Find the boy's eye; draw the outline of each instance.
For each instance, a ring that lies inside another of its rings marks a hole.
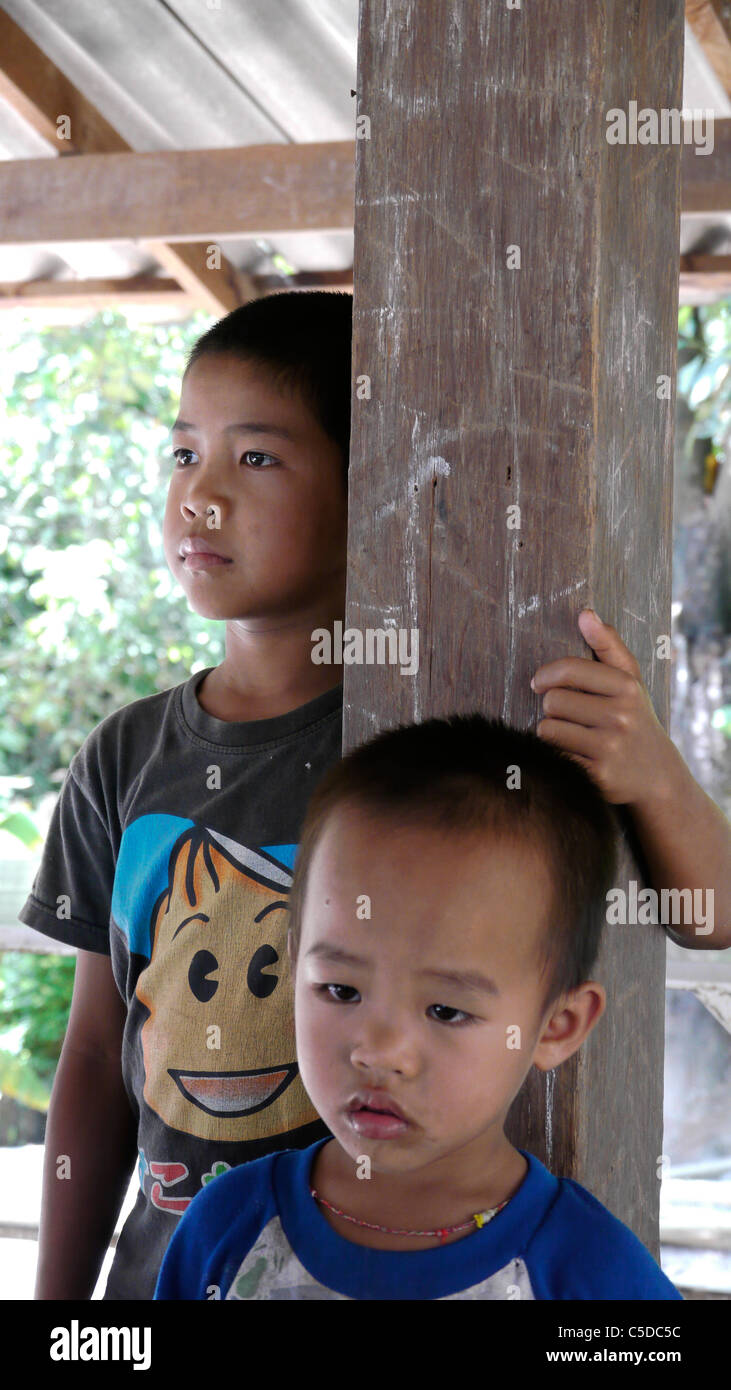
[[[257,451],[250,451],[245,452],[242,456],[242,459],[251,458],[249,459],[269,460],[268,464],[263,466],[270,466],[278,461],[271,456]],[[253,467],[258,468],[263,465],[257,463],[252,465]]]
[[[251,466],[256,469],[276,465],[277,460],[272,456],[259,451],[248,450],[241,457],[241,461],[252,460]],[[190,459],[196,459],[197,455],[192,451],[183,447],[173,450],[173,457],[180,468],[188,466]]]
[[[452,1007],[439,1004],[430,1006],[431,1009],[440,1011],[442,1015],[435,1020],[455,1026],[459,1026],[472,1020],[472,1016],[465,1012]]]
[[[356,1002],[360,997],[356,988],[335,983],[327,983],[325,984],[316,984],[314,988],[316,993],[323,995],[336,1002],[347,1003]],[[439,1015],[435,1020],[448,1026],[455,1027],[464,1026],[472,1022],[473,1016],[464,1011],[440,1004],[430,1006],[431,1010],[438,1011]]]
[[[352,1002],[352,999],[343,999],[340,994],[330,993],[333,991],[344,991],[350,993],[350,995],[357,995],[358,991],[351,987],[334,983],[327,983],[315,985],[316,992],[327,996],[337,1002]]]

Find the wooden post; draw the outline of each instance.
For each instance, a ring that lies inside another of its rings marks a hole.
[[[564,654],[591,656],[576,627],[579,610],[593,605],[636,654],[660,720],[668,719],[669,661],[658,659],[657,638],[670,633],[671,513],[681,147],[677,144],[609,144],[607,111],[682,107],[683,0],[629,0],[597,6],[582,0],[451,0],[450,5],[415,5],[409,0],[361,0],[357,113],[353,371],[347,627],[419,629],[419,674],[401,675],[397,664],[349,666],[345,671],[344,751],[394,722],[477,709],[534,728],[542,709],[528,682],[539,665]],[[660,926],[608,927],[598,974],[608,989],[608,1011],[580,1053],[548,1077],[532,1071],[510,1114],[510,1136],[558,1173],[581,1181],[656,1253],[662,1121],[665,936]],[[619,814],[626,833],[618,885],[644,878],[632,854],[627,816]]]

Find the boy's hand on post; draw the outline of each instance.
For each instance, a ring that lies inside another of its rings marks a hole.
[[[610,803],[632,805],[668,795],[678,754],[657,718],[648,692],[643,684],[638,663],[612,626],[602,622],[590,608],[579,614],[579,629],[600,660],[577,657],[561,658],[538,668],[530,684],[543,699],[543,715],[536,728],[537,735],[557,745],[584,766]]]
[[[713,904],[715,924],[710,932],[701,930],[685,919],[671,930],[672,937],[685,947],[713,949],[731,948],[731,825],[719,807],[695,781],[677,749],[657,719],[637,663],[612,626],[603,623],[590,609],[579,615],[579,628],[599,659],[563,658],[538,669],[531,684],[543,698],[544,717],[537,725],[537,734],[558,746],[584,766],[609,803],[628,805],[655,889],[702,890]]]

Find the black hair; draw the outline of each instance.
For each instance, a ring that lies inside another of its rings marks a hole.
[[[247,302],[218,321],[197,340],[189,356],[186,371],[202,356],[210,354],[230,354],[252,362],[266,370],[276,388],[285,392],[298,392],[322,428],[340,446],[346,480],[349,462],[351,393],[352,294],[340,291],[282,291]]]
[[[290,899],[292,949],[296,960],[308,873],[316,845],[330,816],[341,806],[352,806],[377,816],[388,815],[405,824],[495,838],[533,847],[544,856],[553,887],[552,901],[547,903],[542,969],[548,976],[543,1009],[589,978],[598,954],[606,909],[606,896],[617,872],[617,835],[612,810],[587,772],[567,754],[528,731],[516,730],[500,720],[474,714],[396,726],[356,748],[326,773],[310,798],[301,832]]]

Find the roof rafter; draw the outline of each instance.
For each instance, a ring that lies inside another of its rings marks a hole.
[[[731,3],[727,0],[685,0],[685,13],[686,19],[695,37],[700,44],[709,63],[722,85],[727,95],[731,97]]]
[[[0,93],[19,115],[64,156],[130,152],[132,147],[4,10],[0,10]],[[239,270],[222,253],[211,266],[204,249],[196,243],[171,247],[159,240],[146,248],[172,274],[199,305],[217,314],[224,314],[257,295],[252,278]]]
[[[164,306],[193,308],[190,295],[175,279],[141,273],[135,276],[62,280],[41,278],[22,282],[0,282],[0,308],[79,307],[107,308],[126,302],[137,304],[160,304]],[[288,287],[295,289],[320,289],[352,292],[352,268],[338,271],[306,272],[288,277]],[[268,277],[254,276],[255,295],[263,296],[285,286],[272,286]]]

